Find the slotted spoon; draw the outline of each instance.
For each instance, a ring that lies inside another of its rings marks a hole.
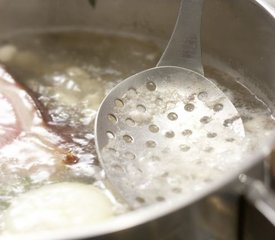
[[[209,80],[205,78],[201,61],[200,28],[203,0],[182,0],[178,20],[171,38],[164,53],[156,67],[136,74],[128,78],[112,89],[100,106],[96,120],[95,127],[97,154],[108,178],[113,186],[133,208],[159,201],[163,201],[173,195],[194,190],[198,186],[214,179],[215,175],[219,174],[214,167],[216,158],[221,158],[226,154],[230,154],[234,157],[244,135],[243,123],[236,109],[226,95]]]

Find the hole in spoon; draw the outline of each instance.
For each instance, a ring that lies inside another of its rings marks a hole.
[[[134,139],[129,135],[125,134],[124,136],[123,134],[123,140],[127,143],[132,143]]]
[[[146,202],[144,198],[137,196],[139,197],[135,197],[137,198],[135,199],[138,203],[143,204]]]
[[[221,111],[223,108],[223,104],[217,103],[219,104],[215,104],[213,108],[214,111],[217,112]]]
[[[206,100],[208,96],[208,93],[204,91],[200,92],[198,95],[198,99],[202,101]]]
[[[134,160],[136,158],[135,154],[134,154],[130,152],[127,152],[123,154],[124,157],[129,160]]]
[[[204,149],[204,152],[211,153],[209,152],[213,152],[214,148],[212,147],[208,147]]]
[[[186,152],[190,150],[190,146],[183,144],[182,144],[179,146],[181,151],[184,152]]]
[[[157,125],[153,124],[152,124],[150,125],[149,126],[149,131],[153,133],[155,133],[159,132],[159,127]]]
[[[161,202],[165,201],[165,198],[162,196],[157,196],[156,199],[156,201]]]
[[[178,115],[174,112],[170,112],[167,116],[169,120],[174,121],[178,119]]]
[[[115,99],[114,103],[115,101],[115,106],[121,108],[124,106],[124,102],[120,99]]]
[[[156,84],[153,82],[151,81],[146,83],[146,88],[150,91],[155,91],[156,89]]]
[[[233,138],[229,138],[225,139],[227,142],[234,142],[236,140]]]
[[[114,139],[115,137],[114,133],[110,131],[107,131],[106,134],[109,139]]]
[[[133,119],[129,118],[128,117],[125,121],[127,125],[131,127],[135,126],[135,121]]]
[[[180,193],[183,191],[179,188],[172,188],[172,192],[175,193],[179,194]]]
[[[134,88],[129,88],[127,94],[129,97],[135,97],[133,96],[137,95],[137,90]]]
[[[200,120],[200,121],[202,124],[206,124],[210,122],[211,120],[211,118],[207,116],[203,116]]]
[[[146,107],[144,105],[138,104],[140,105],[136,105],[138,106],[136,107],[139,112],[145,112],[146,111]]]
[[[169,138],[173,138],[175,135],[176,134],[172,131],[168,131],[165,133],[165,137]]]
[[[182,135],[184,136],[188,136],[192,135],[192,130],[188,129],[184,129],[186,130],[182,131]]]
[[[146,147],[151,148],[155,148],[156,146],[156,142],[152,140],[148,140],[146,143]]]
[[[117,121],[117,117],[113,114],[108,114],[108,116],[107,116],[109,121],[113,124],[116,124],[118,120]]]
[[[195,108],[194,104],[189,103],[185,105],[184,108],[187,112],[192,112]]]
[[[207,137],[210,138],[215,138],[217,135],[217,133],[213,132],[209,132],[208,134],[207,132]]]

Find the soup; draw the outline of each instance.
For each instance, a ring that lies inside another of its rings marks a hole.
[[[145,69],[155,66],[161,54],[161,50],[158,45],[145,39],[136,39],[132,37],[91,32],[70,30],[72,31],[24,32],[1,39],[0,56],[0,62],[4,64],[18,82],[31,95],[33,100],[40,109],[40,116],[44,123],[38,126],[33,130],[20,135],[0,149],[0,155],[2,160],[0,164],[0,191],[1,229],[4,234],[9,234],[47,230],[84,224],[95,224],[133,209],[111,188],[97,158],[94,142],[94,120],[100,103],[111,88],[128,76]],[[173,176],[163,175],[162,181],[170,183],[171,191],[159,190],[162,194],[151,201],[150,192],[135,199],[134,208],[138,208],[155,202],[169,200],[179,196],[186,196],[199,191],[224,175],[237,169],[240,162],[245,160],[242,156],[255,148],[259,138],[268,136],[275,126],[273,117],[269,109],[262,100],[245,87],[239,83],[239,79],[244,77],[225,66],[220,67],[228,70],[226,74],[215,67],[215,60],[209,60],[209,66],[205,66],[206,76],[212,79],[228,96],[241,114],[246,132],[246,149],[233,159],[228,158],[224,161],[209,163],[208,159],[200,159],[199,167],[193,168],[193,162],[188,163],[186,167]],[[79,202],[80,208],[87,205],[85,213],[77,214],[78,208],[73,208],[75,201]],[[90,209],[89,205],[102,202]],[[68,220],[69,216],[75,216],[73,221]],[[49,199],[48,204],[43,203],[44,199]],[[91,221],[91,215],[96,217]],[[73,209],[68,213],[66,209]],[[24,221],[27,217],[31,221]],[[45,217],[50,211],[51,215]],[[52,222],[53,218],[58,220]]]

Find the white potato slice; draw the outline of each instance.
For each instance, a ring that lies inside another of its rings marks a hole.
[[[18,197],[7,210],[3,216],[4,226],[4,233],[8,234],[13,233],[26,233],[42,231],[54,229],[78,227],[79,226],[97,224],[108,218],[112,217],[113,213],[112,205],[109,199],[98,189],[90,185],[79,183],[73,183],[66,182],[48,185],[47,185],[35,190],[32,190]]]

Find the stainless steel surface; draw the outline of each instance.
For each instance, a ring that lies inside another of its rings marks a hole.
[[[174,30],[166,48],[157,66],[177,66],[186,68],[194,71],[204,76],[204,71],[202,66],[201,57],[201,19],[203,8],[204,0],[196,0],[188,1],[182,0],[180,7],[177,21]]]
[[[240,231],[239,235],[241,240],[258,240],[260,239],[271,240],[275,239],[275,235],[274,226],[258,211],[255,208],[251,203],[243,201],[242,204],[242,210],[241,215],[243,216],[242,218]]]
[[[269,188],[266,188],[264,184],[260,181],[251,179],[245,175],[241,175],[240,178],[241,182],[246,185],[245,191],[244,193],[247,199],[258,209],[260,213],[265,216],[268,221],[275,227],[275,194],[271,192]]]
[[[201,194],[192,196],[189,200],[176,199],[170,206],[162,203],[130,213],[92,229],[84,228],[74,232],[69,230],[40,235],[34,235],[28,239],[98,239],[102,240],[127,239],[163,239],[167,240],[188,239],[196,240],[215,239],[219,240],[258,239],[248,234],[251,229],[245,228],[246,236],[237,227],[239,223],[240,193],[243,187],[238,180],[238,175],[243,172],[251,176],[263,180],[265,171],[264,162],[268,160],[275,138],[275,132],[272,138],[263,143],[259,143],[259,149],[238,171],[206,189]],[[274,46],[275,38],[275,9],[272,5],[274,1],[256,0],[205,0],[202,25],[202,42],[203,64],[219,68],[221,67],[210,61],[211,57],[215,58],[247,76],[242,83],[251,87],[255,86],[255,93],[264,99],[273,112],[275,108],[275,98],[274,94],[275,84],[274,78],[275,74],[275,50]],[[95,7],[90,6],[87,0],[55,0],[0,0],[0,8],[6,10],[1,12],[0,19],[0,31],[2,36],[24,29],[43,30],[53,28],[80,28],[97,29],[101,31],[120,32],[149,38],[164,46],[171,34],[176,17],[179,1],[157,0],[148,1],[124,0],[97,0]],[[240,227],[256,227],[245,223]],[[259,232],[258,237],[265,236]]]
[[[240,220],[239,229],[239,233],[240,239],[245,240],[253,240],[262,239],[271,240],[275,238],[275,194],[271,191],[269,187],[265,186],[261,181],[251,179],[245,175],[241,175],[240,178],[241,182],[246,185],[245,189],[244,196],[240,203],[241,208],[240,209],[239,222]]]
[[[220,153],[229,149],[231,155],[240,154],[241,150],[239,144],[241,144],[244,136],[244,128],[238,112],[228,98],[212,83],[200,75],[186,69],[175,67],[159,67],[154,69],[147,70],[125,80],[112,90],[102,103],[96,121],[96,133],[98,154],[102,163],[107,176],[111,183],[128,203],[135,208],[157,202],[162,198],[169,200],[175,196],[172,189],[181,187],[169,182],[165,177],[176,175],[183,184],[187,174],[194,174],[188,164],[196,164],[182,159],[191,159],[195,157],[202,159],[210,158],[214,161],[220,161]],[[157,90],[152,91],[147,89],[148,82],[156,85]],[[116,106],[115,102],[119,100],[124,106]],[[198,181],[203,181],[203,177],[197,176]],[[207,94],[203,99],[199,96]],[[157,99],[162,99],[161,104]],[[230,139],[234,139],[234,145]],[[133,93],[135,88],[137,93]]]
[[[208,79],[204,77],[201,61],[200,36],[201,15],[204,0],[182,0],[179,15],[176,26],[168,45],[157,67],[136,74],[126,79],[110,91],[100,106],[95,123],[95,135],[97,152],[101,163],[110,182],[131,207],[136,208],[158,202],[164,199],[174,198],[173,190],[181,187],[169,182],[165,176],[177,175],[182,182],[186,177],[186,172],[177,169],[189,169],[188,164],[184,163],[181,159],[191,159],[196,155],[202,159],[210,158],[219,162],[221,150],[232,149],[231,155],[241,153],[239,146],[245,134],[242,120],[237,110],[226,95]],[[157,162],[158,167],[152,167]],[[232,139],[236,143],[232,145]]]

